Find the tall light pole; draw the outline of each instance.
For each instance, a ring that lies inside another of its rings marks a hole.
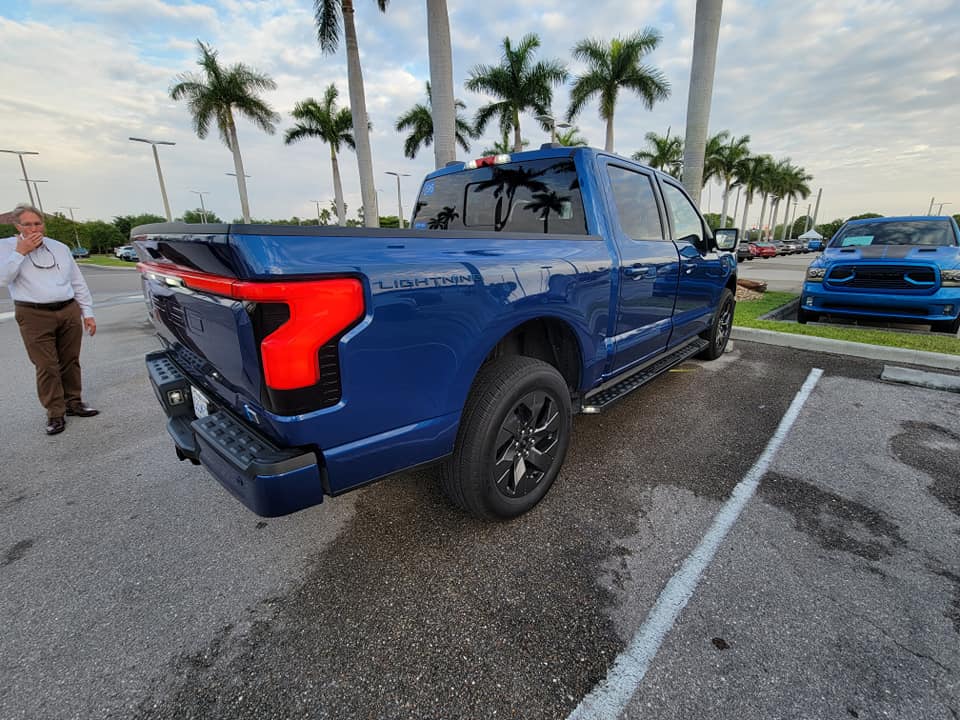
[[[32,151],[26,151],[10,150],[2,149],[0,152],[18,155],[22,170],[23,176],[23,180],[26,184],[31,205],[35,204],[33,193],[30,187],[30,182],[23,158],[24,155],[38,155],[40,152]]]
[[[822,188],[818,189],[818,190],[811,227],[815,229],[817,219],[821,200],[822,194]]]
[[[806,214],[805,224],[804,229],[804,233],[808,232],[810,229],[811,218],[810,214],[811,210],[811,203],[808,203]]]
[[[393,171],[385,171],[385,173],[396,177],[397,184],[398,206],[398,212],[399,226],[402,230],[405,226],[402,205],[400,179],[402,177],[407,177],[411,175],[407,173],[400,173]]]
[[[316,206],[318,221],[318,227],[322,222],[320,206],[321,200],[311,200]]]
[[[146,143],[151,145],[159,183],[165,212],[168,222],[173,220],[162,174],[158,156],[157,145],[166,145],[173,146],[176,142],[152,140],[145,138],[129,137],[129,141],[141,142]]]
[[[44,212],[37,183],[48,182],[48,180],[31,179],[27,185],[32,184],[34,191],[36,194],[36,204],[42,215]],[[25,182],[27,181],[21,180]]]
[[[932,213],[932,209],[935,202],[935,196],[931,198],[931,199],[927,214],[928,216],[933,214]]]
[[[203,197],[206,194],[210,194],[210,191],[200,191],[190,190],[189,192],[199,195],[201,207],[201,212],[202,222],[207,223],[205,207]]]
[[[937,214],[938,216],[942,214],[942,209],[944,205],[948,205],[953,203],[950,202],[943,202],[939,203]]]
[[[570,128],[571,124],[564,122],[557,122],[553,116],[546,114],[542,115],[537,115],[536,119],[549,126],[551,134],[551,143],[556,143],[557,138],[556,133],[556,128]]]
[[[79,247],[79,239],[75,220],[73,211],[76,209],[80,209],[76,206],[61,206],[61,209],[66,209],[69,211],[75,235],[75,243],[76,247]]]

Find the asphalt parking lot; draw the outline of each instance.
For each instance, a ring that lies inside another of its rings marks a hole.
[[[286,518],[264,520],[250,514],[200,469],[176,460],[143,369],[142,355],[155,348],[133,272],[84,269],[98,303],[98,335],[86,340],[82,359],[87,399],[103,411],[97,418],[71,419],[64,434],[48,439],[17,329],[0,298],[4,460],[0,478],[0,657],[0,718],[565,718],[572,717],[675,718],[953,718],[960,710],[960,394],[881,382],[881,363],[739,342],[716,363],[687,362],[599,416],[578,416],[568,458],[557,484],[533,512],[510,523],[481,523],[463,516],[442,498],[435,468],[401,475]],[[658,625],[645,669],[623,654],[647,631],[661,595],[699,546],[759,459],[770,460],[711,555],[668,625]],[[773,455],[765,452],[813,369],[822,369]],[[621,701],[591,710],[584,704],[606,686],[612,668],[627,668],[617,679]]]

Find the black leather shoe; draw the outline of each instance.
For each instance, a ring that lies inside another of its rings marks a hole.
[[[59,417],[49,418],[46,427],[46,434],[53,435],[63,432],[65,428],[65,420],[63,416]]]
[[[66,412],[67,415],[83,417],[91,417],[99,414],[99,410],[93,408],[82,402],[67,407]]]

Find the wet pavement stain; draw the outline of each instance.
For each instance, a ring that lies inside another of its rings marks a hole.
[[[623,644],[606,612],[613,599],[596,581],[605,560],[624,551],[608,541],[607,531],[622,522],[624,498],[593,493],[589,487],[562,482],[534,512],[508,523],[484,523],[467,518],[441,498],[435,477],[429,470],[385,481],[359,498],[352,527],[318,558],[302,586],[257,612],[261,619],[242,628],[223,628],[208,647],[175,661],[156,697],[142,701],[135,718],[262,718],[267,707],[278,717],[342,718],[501,717],[564,717],[603,676]],[[290,657],[296,657],[296,674],[289,673]],[[360,604],[343,602],[343,598],[362,598]]]
[[[960,635],[960,576],[945,569],[928,565],[928,568],[937,575],[949,581],[953,584],[953,600],[951,606],[943,615],[952,622],[955,631]]]
[[[884,514],[858,502],[850,500],[800,480],[769,471],[760,484],[759,494],[762,499],[774,506],[792,514],[795,519],[795,527],[814,537],[824,549],[844,551],[874,561],[892,554],[892,547],[904,547],[906,543],[899,533],[898,526],[887,518]],[[863,539],[864,533],[858,529],[865,530],[873,539]]]
[[[0,561],[0,567],[5,567],[23,558],[28,550],[33,546],[35,541],[32,539],[20,540],[4,553],[2,561]]]
[[[928,488],[928,492],[955,515],[960,516],[960,434],[938,425],[930,423],[906,422],[902,425],[903,431],[891,439],[891,450],[900,461],[932,478],[933,482]]]

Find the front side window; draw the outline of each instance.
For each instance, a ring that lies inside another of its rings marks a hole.
[[[608,171],[613,195],[621,228],[625,235],[634,240],[664,240],[664,235],[651,178],[647,175],[620,167],[610,165]]]
[[[701,249],[705,246],[703,240],[704,236],[703,227],[699,214],[684,193],[677,188],[667,183],[663,183],[664,196],[673,226],[676,240],[687,240]]]
[[[488,166],[444,175],[424,182],[415,210],[413,224],[414,229],[467,230],[502,232],[548,233],[588,235],[578,176],[573,160],[568,158],[553,158]]]

